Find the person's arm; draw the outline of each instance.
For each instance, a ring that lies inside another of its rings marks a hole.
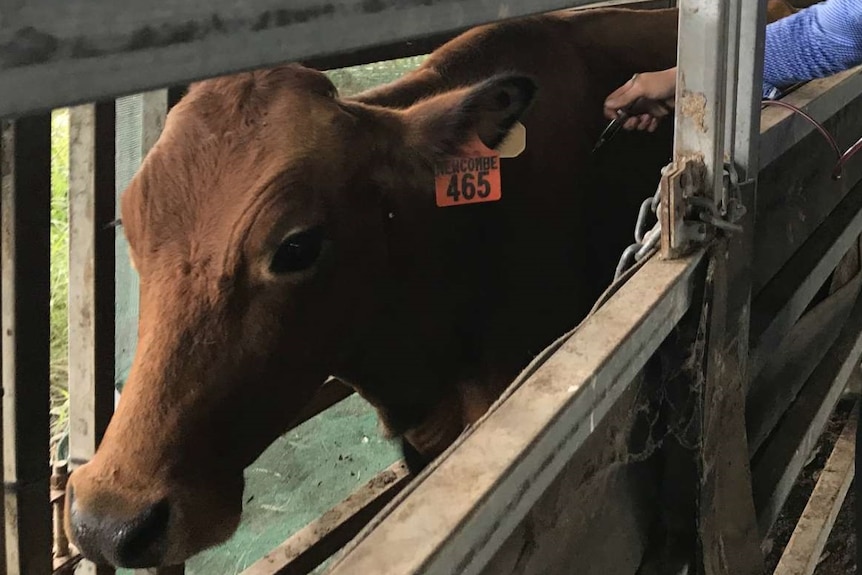
[[[775,88],[784,88],[793,84],[832,75],[862,63],[862,0],[828,0],[802,10],[797,13],[768,25],[766,34],[763,95],[769,97]]]
[[[608,96],[604,104],[604,114],[609,119],[617,118],[619,110],[628,109],[632,114],[622,126],[628,130],[635,129],[653,131],[657,128],[659,119],[669,114],[674,105],[676,85],[676,76],[676,67],[663,71],[638,74]]]
[[[862,63],[862,0],[826,0],[768,25],[766,29],[763,93],[764,98],[776,97],[778,90],[796,83],[829,76]],[[630,108],[634,115],[624,125],[625,129],[654,130],[667,111],[655,106],[656,101],[672,107],[675,88],[676,72],[674,68],[661,72],[640,74],[612,93],[605,102],[604,115],[610,119],[617,118],[619,109]]]

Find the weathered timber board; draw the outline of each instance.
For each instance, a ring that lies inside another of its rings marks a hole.
[[[859,407],[858,402],[853,407],[850,415],[819,478],[809,501],[774,572],[774,575],[813,575],[820,561],[821,556],[855,474],[854,456]]]
[[[648,428],[643,419],[649,412],[646,404],[644,379],[642,373],[638,381],[623,394],[615,406],[530,511],[483,570],[482,575],[594,575],[635,575],[646,550],[650,527],[658,511],[657,483],[658,473],[656,460],[642,461],[636,453],[648,453],[653,445],[635,446]]]
[[[858,368],[862,349],[862,303],[858,297],[839,336],[824,358],[817,366],[792,404],[783,414],[779,423],[752,459],[752,480],[761,534],[768,532],[779,513],[799,473],[816,443],[850,376]]]
[[[752,389],[758,386],[756,379],[767,366],[774,370],[777,360],[776,353],[790,335],[799,319],[807,310],[816,294],[850,248],[856,243],[862,230],[862,185],[851,190],[783,267],[760,292],[752,303],[751,324],[752,350],[750,364],[751,377],[755,379]]]
[[[752,288],[754,298],[826,218],[848,192],[862,177],[862,160],[853,160],[848,164],[843,178],[838,182],[831,180],[831,173],[836,160],[835,154],[819,133],[809,133],[801,142],[765,167],[758,179],[758,183]],[[834,136],[841,148],[845,149],[854,143],[862,132],[862,94],[826,121],[824,125]],[[794,118],[794,122],[806,123],[802,118]]]
[[[123,95],[282,62],[325,58],[385,45],[395,46],[497,20],[595,3],[588,0],[534,0],[526,3],[509,0],[291,0],[249,0],[241,3],[230,0],[155,0],[127,3],[110,0],[1,0],[0,5],[0,117],[20,115],[50,108]],[[370,53],[375,59],[394,58],[400,54]]]

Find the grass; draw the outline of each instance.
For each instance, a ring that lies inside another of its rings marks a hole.
[[[51,369],[50,373],[51,399],[52,446],[61,438],[68,426],[69,415],[68,388],[68,287],[69,283],[68,250],[69,232],[68,215],[69,163],[69,118],[68,109],[58,109],[52,115],[51,146],[51,248],[50,349]]]

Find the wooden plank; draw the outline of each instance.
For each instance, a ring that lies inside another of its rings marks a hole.
[[[0,213],[2,213],[3,198],[6,194],[7,186],[14,186],[14,158],[12,154],[14,147],[12,126],[0,120]],[[5,495],[0,507],[0,575],[7,575],[7,551]],[[3,407],[0,403],[0,468],[3,474],[5,483],[5,445],[4,434],[6,425]],[[3,354],[0,352],[0,377],[2,377],[3,369]],[[0,334],[4,330],[2,314],[0,312]],[[0,228],[0,250],[5,242],[2,238],[2,228]],[[0,302],[2,302],[2,280],[0,280]]]
[[[87,462],[95,453],[114,411],[115,247],[114,229],[111,225],[115,212],[115,102],[110,102],[72,107],[69,113],[70,140],[69,145],[69,412],[70,423],[69,452],[71,471]],[[76,569],[77,574],[111,575],[115,570],[83,560]]]
[[[788,262],[761,291],[752,303],[751,326],[753,345],[750,362],[751,377],[756,378],[786,339],[789,332],[802,315],[818,291],[862,232],[862,185],[857,184],[806,241],[796,251]]]
[[[70,413],[70,461],[72,470],[87,462],[95,452],[113,412],[114,402],[114,230],[111,226],[115,211],[115,104],[111,102],[70,108],[69,183],[69,363]]]
[[[573,332],[562,338],[558,351],[518,385],[514,385],[486,415],[416,479],[398,499],[401,504],[390,506],[379,523],[356,542],[330,571],[331,575],[384,572],[391,575],[456,573],[468,575],[480,572],[606,415],[690,305],[702,252],[687,259],[671,261],[650,260],[606,303]]]
[[[409,41],[496,20],[590,4],[590,0],[536,0],[528,2],[473,0],[446,0],[430,3],[426,0],[295,0],[288,5],[279,0],[183,2],[160,0],[123,5],[110,0],[8,0],[3,5],[3,18],[0,22],[0,117],[15,116],[40,110],[114,97],[287,61],[336,55],[383,44]]]
[[[829,458],[817,481],[814,489],[783,553],[773,575],[814,575],[822,553],[855,474],[855,450],[859,403],[852,410],[849,418],[836,442]]]
[[[52,514],[49,498],[49,399],[50,203],[51,115],[42,115],[2,124],[2,236],[2,254],[0,260],[2,271],[2,306],[3,404],[7,571],[13,575],[45,575],[52,571]]]
[[[363,48],[333,55],[306,59],[302,62],[311,67],[322,70],[327,70],[354,66],[374,62],[419,56],[431,53],[435,49],[469,29],[470,25],[427,36],[408,41],[401,41]],[[669,8],[675,5],[674,0],[604,0],[569,9],[576,10],[615,7],[645,10]]]
[[[862,93],[862,67],[856,67],[829,77],[808,82],[787,96],[783,100],[800,108],[819,122],[824,122],[846,107]],[[765,169],[808,136],[813,134],[814,128],[811,124],[797,117],[792,111],[776,107],[767,107],[761,114],[761,137],[759,143],[759,161],[761,169]]]
[[[654,399],[655,380],[649,380],[643,371],[619,400],[557,477],[541,496],[482,571],[482,575],[612,575],[631,575],[650,572],[638,570],[653,544],[650,533],[662,504],[658,495],[664,476],[658,468],[656,454],[661,445],[653,436],[656,412],[651,403]]]
[[[862,284],[862,274],[857,274],[853,279],[830,295],[802,317],[799,322],[786,332],[785,344],[772,353],[772,361],[752,384],[746,407],[746,418],[749,454],[753,455],[759,449],[792,404],[807,381],[838,338],[858,298]]]
[[[781,155],[766,166],[762,166],[758,179],[757,208],[752,286],[753,295],[757,296],[786,264],[849,192],[862,178],[862,162],[848,162],[843,178],[836,182],[831,178],[836,159],[835,153],[820,133],[812,133],[808,122],[796,115],[783,119],[782,129],[774,128],[789,139],[793,139],[792,131],[804,124],[807,128],[806,136],[791,148],[785,148]],[[815,102],[829,98],[829,103],[844,102],[844,107],[837,110],[827,109],[832,114],[822,118],[825,128],[834,136],[840,147],[846,148],[853,144],[862,132],[862,81],[852,83],[857,90],[852,98],[845,94],[845,85],[833,86],[831,91],[819,94]],[[787,100],[799,104],[812,99],[804,94],[788,96]],[[761,140],[772,137],[769,129],[762,131]],[[763,111],[764,118],[774,110]]]
[[[755,502],[761,534],[766,534],[778,516],[798,476],[820,436],[851,375],[858,368],[862,353],[862,300],[858,298],[838,339],[808,380],[796,400],[784,414],[779,424],[752,460],[752,478]]]
[[[388,503],[405,487],[410,479],[409,473],[403,462],[396,462],[356,490],[343,501],[306,526],[261,559],[243,571],[241,575],[307,575],[340,549],[349,541]]]

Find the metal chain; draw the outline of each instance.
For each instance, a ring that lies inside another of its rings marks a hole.
[[[658,209],[660,205],[661,187],[659,185],[654,195],[644,200],[640,207],[634,232],[635,242],[624,250],[615,271],[614,281],[618,280],[633,266],[647,257],[657,248],[661,235],[661,225],[658,216]],[[654,216],[655,222],[651,228],[647,228],[650,213]]]

